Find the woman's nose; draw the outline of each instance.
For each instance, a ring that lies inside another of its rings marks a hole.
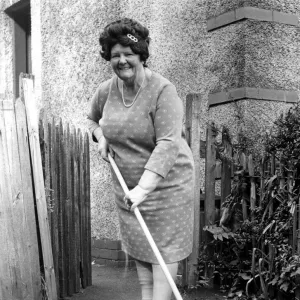
[[[119,63],[121,64],[125,64],[126,63],[126,59],[125,55],[120,55],[120,58]]]

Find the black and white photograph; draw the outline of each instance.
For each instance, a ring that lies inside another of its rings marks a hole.
[[[300,300],[300,0],[0,0],[0,300]]]

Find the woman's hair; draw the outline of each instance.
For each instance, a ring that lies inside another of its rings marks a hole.
[[[141,60],[146,67],[146,61],[149,56],[149,42],[150,44],[149,30],[138,22],[132,19],[124,18],[117,21],[111,23],[106,26],[103,31],[100,35],[99,41],[102,48],[100,54],[105,60],[110,61],[111,57],[111,50],[114,45],[119,44],[125,47],[129,46],[134,53],[140,55]],[[136,38],[138,42],[136,42],[127,36],[128,34]]]

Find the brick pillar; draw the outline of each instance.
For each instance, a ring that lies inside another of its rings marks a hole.
[[[299,48],[300,36],[298,32],[299,28],[300,3],[296,0],[287,3],[283,0],[273,1],[263,0],[259,2],[251,0],[245,1],[231,1],[224,3],[217,1],[210,1],[207,5],[207,46],[211,48],[213,54],[207,68],[208,74],[213,82],[210,87],[208,105],[211,119],[222,124],[232,124],[233,117],[236,103],[246,110],[250,120],[254,116],[262,117],[265,113],[268,117],[262,123],[274,120],[278,116],[279,112],[289,107],[291,103],[297,102],[299,98],[300,65]]]

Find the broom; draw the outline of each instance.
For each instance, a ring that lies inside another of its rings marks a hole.
[[[134,210],[134,213],[139,223],[142,228],[151,247],[164,273],[176,298],[178,300],[183,300],[175,283],[162,257],[156,245],[146,224],[137,206]],[[129,190],[116,164],[114,160],[110,154],[108,154],[108,157],[112,167],[115,173],[124,192],[126,195],[129,191]]]

